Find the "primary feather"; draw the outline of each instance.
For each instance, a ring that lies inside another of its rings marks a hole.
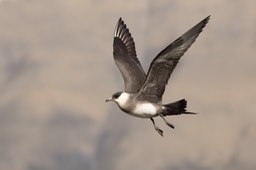
[[[125,86],[125,92],[132,93],[134,93],[138,91],[141,87],[145,79],[146,75],[136,55],[135,44],[129,30],[126,25],[123,21],[121,17],[117,23],[114,35],[114,41],[113,45],[114,49],[113,53],[115,62],[121,73],[124,80]]]
[[[175,68],[179,61],[179,60],[193,43],[194,43],[196,39],[202,31],[202,30],[208,22],[210,17],[209,15],[208,17],[203,20],[189,30],[159,53],[152,62],[151,64],[144,83],[139,92],[138,98],[143,99],[141,100],[146,99],[151,102],[161,102],[163,93],[164,93],[165,89],[165,87],[169,79],[171,74]]]

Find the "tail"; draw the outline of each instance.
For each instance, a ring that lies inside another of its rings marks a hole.
[[[186,109],[187,105],[187,101],[184,99],[171,103],[167,104],[164,105],[165,109],[164,114],[163,112],[163,116],[172,115],[188,114],[197,114],[192,112],[187,112]]]

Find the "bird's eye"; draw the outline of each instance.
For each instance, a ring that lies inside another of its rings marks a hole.
[[[121,94],[119,91],[117,94],[116,92],[113,96],[114,99],[117,99]]]

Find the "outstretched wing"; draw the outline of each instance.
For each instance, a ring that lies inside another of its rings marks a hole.
[[[124,80],[125,86],[125,92],[132,93],[134,93],[138,91],[141,87],[145,80],[146,76],[144,71],[136,55],[135,44],[129,30],[123,20],[120,18],[116,26],[114,34],[114,42],[113,47],[114,49],[113,54],[115,62],[121,73]]]
[[[145,81],[142,87],[139,92],[138,96],[141,100],[142,99],[148,100],[152,102],[161,102],[163,93],[164,93],[165,89],[165,87],[168,81],[171,74],[175,68],[179,60],[193,43],[194,43],[196,39],[202,31],[206,24],[208,23],[210,16],[209,16],[203,20],[193,27],[180,37],[177,39],[158,54],[151,64]]]

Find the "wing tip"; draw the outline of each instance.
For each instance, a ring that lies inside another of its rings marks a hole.
[[[205,18],[200,22],[199,21],[199,25],[202,24],[201,28],[201,32],[203,29],[209,21],[211,17],[211,15],[209,15]]]
[[[196,39],[203,30],[205,28],[211,17],[211,15],[208,15],[207,17],[202,20],[197,24],[194,26],[180,37],[183,37],[183,39],[186,34],[189,35],[190,38],[194,33],[196,37]]]
[[[211,17],[211,15],[209,15],[203,20],[206,26],[207,22],[208,23]]]
[[[125,30],[128,29],[121,16],[118,20],[117,24],[116,25],[114,33],[114,37],[122,38],[120,37],[122,37],[122,33],[123,31],[121,30]]]
[[[136,56],[135,43],[131,34],[128,27],[127,26],[124,22],[122,18],[123,17],[120,17],[116,25],[114,33],[114,44],[115,46],[115,42],[122,42],[122,43],[125,47],[128,53],[133,56]]]
[[[211,16],[212,15],[208,15],[204,20],[206,20],[208,22],[210,20]]]
[[[120,17],[116,25],[114,33],[114,37],[116,37],[120,39],[125,43],[127,43],[131,38],[131,40],[133,39],[130,32],[128,27],[127,26],[124,22],[124,20]]]

